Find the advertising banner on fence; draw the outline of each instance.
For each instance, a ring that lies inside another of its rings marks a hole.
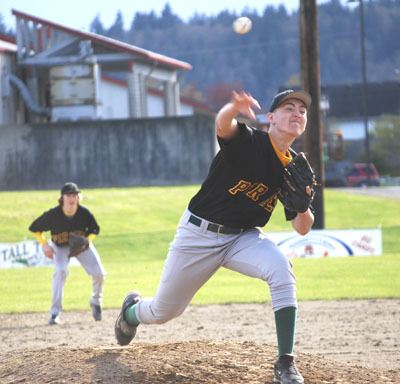
[[[268,238],[275,242],[286,256],[290,258],[306,258],[329,257],[358,256],[377,256],[382,255],[382,243],[381,228],[377,229],[338,230],[312,230],[306,236],[301,236],[293,232],[267,232]]]
[[[275,242],[286,256],[290,258],[306,258],[329,257],[358,256],[378,256],[382,254],[382,240],[381,229],[360,229],[356,230],[313,230],[305,236],[301,236],[292,231],[284,232],[266,232],[268,238]],[[39,243],[32,240],[27,240],[17,243],[0,243],[0,268],[28,267],[41,266],[49,266],[53,265],[52,260],[46,258]],[[72,258],[69,265],[80,265],[76,258]]]
[[[39,243],[33,240],[26,240],[18,243],[0,243],[0,268],[14,268],[23,267],[46,266],[53,266],[53,261],[45,256]],[[78,265],[77,258],[72,258],[70,265]]]

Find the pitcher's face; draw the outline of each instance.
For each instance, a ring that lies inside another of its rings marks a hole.
[[[270,128],[285,135],[294,138],[296,138],[301,135],[304,131],[306,126],[307,120],[307,110],[305,105],[302,101],[295,99],[288,99],[273,111],[268,114],[268,117],[270,121]]]

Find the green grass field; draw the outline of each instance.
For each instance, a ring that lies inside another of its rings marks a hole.
[[[101,227],[101,233],[95,243],[108,274],[104,294],[104,307],[117,309],[127,290],[138,288],[145,297],[154,295],[169,244],[173,237],[178,220],[190,198],[197,190],[199,186],[181,186],[175,187],[122,188],[118,189],[84,189],[84,204],[94,213]],[[400,298],[400,252],[398,248],[400,233],[400,221],[397,214],[400,210],[400,200],[354,195],[327,189],[324,194],[325,202],[325,225],[327,229],[372,228],[383,227],[383,257],[371,257],[306,259],[294,259],[294,268],[298,281],[298,296],[300,300],[356,298]],[[0,312],[26,312],[47,311],[50,304],[52,268],[39,267],[19,269],[0,269]],[[16,242],[32,237],[27,228],[33,219],[49,208],[57,204],[58,191],[30,191],[26,192],[0,192],[0,242]],[[222,269],[195,295],[194,304],[253,302],[264,302],[269,299],[268,289],[265,283]],[[64,310],[87,309],[91,288],[91,280],[81,267],[71,267],[65,289]],[[291,230],[290,224],[285,221],[281,207],[279,204],[267,228],[272,231]]]

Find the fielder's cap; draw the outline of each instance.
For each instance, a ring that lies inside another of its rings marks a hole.
[[[66,194],[76,194],[80,193],[80,191],[77,185],[78,184],[76,184],[72,182],[66,182],[61,189],[61,195]]]
[[[308,110],[311,104],[311,98],[310,94],[305,91],[301,90],[295,91],[291,89],[288,89],[276,94],[272,100],[269,110],[269,112],[272,112],[285,101],[289,99],[297,99],[303,102]]]

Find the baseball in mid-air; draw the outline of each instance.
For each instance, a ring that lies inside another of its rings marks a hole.
[[[245,34],[249,32],[251,30],[252,26],[252,22],[250,18],[243,16],[244,17],[239,17],[233,21],[233,29],[236,33],[241,34]]]

